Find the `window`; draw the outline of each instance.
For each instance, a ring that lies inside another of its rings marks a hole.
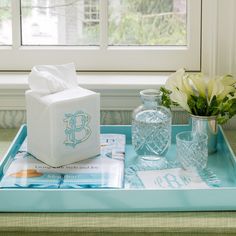
[[[187,46],[187,1],[185,0],[154,0],[144,1],[146,0],[138,1],[129,0],[123,1],[111,0],[109,3],[109,35],[108,33],[109,41],[109,45],[115,45],[119,46],[122,45],[131,46],[129,45],[144,46]]]
[[[84,21],[87,23],[94,23],[95,25],[99,23],[99,1],[95,0],[85,0],[84,3]]]
[[[12,44],[12,40],[11,19],[11,2],[8,0],[3,0],[1,1],[0,2],[0,45],[10,45]]]
[[[201,1],[187,0],[1,0],[0,11],[4,12],[0,19],[0,54],[5,59],[0,61],[0,70],[29,70],[36,64],[57,64],[71,62],[75,62],[78,70],[133,71],[171,71],[183,66],[189,70],[200,70],[201,14]],[[13,32],[9,29],[12,21]]]
[[[30,0],[21,0],[21,9],[22,15],[21,19],[22,31],[22,45],[25,46],[49,45],[53,46],[64,45],[70,46],[75,45],[99,45],[99,1],[97,0],[70,1],[60,0],[38,0],[34,1]]]

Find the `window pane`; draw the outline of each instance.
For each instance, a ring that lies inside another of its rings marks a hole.
[[[22,44],[25,45],[99,45],[99,0],[25,0],[21,0],[22,20]]]
[[[0,3],[0,45],[11,45],[12,43],[12,30],[11,13],[11,0],[1,0]]]
[[[156,45],[160,46],[173,45],[187,45],[187,16],[186,11],[187,0],[113,0],[109,0],[109,45]]]

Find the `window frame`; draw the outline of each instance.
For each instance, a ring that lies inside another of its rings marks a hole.
[[[183,67],[190,71],[201,71],[201,10],[202,0],[188,0],[187,9],[188,46],[171,46],[161,47],[151,46],[147,47],[139,46],[141,47],[108,46],[108,40],[107,36],[108,28],[108,0],[100,0],[100,22],[101,27],[100,38],[100,46],[21,46],[21,34],[20,11],[20,0],[12,0],[12,13],[13,17],[12,22],[13,42],[12,46],[0,47],[0,56],[5,59],[0,61],[0,70],[9,71],[27,71],[37,64],[61,64],[71,62],[75,62],[77,70],[82,71],[174,71],[179,68]]]
[[[202,47],[201,51],[202,65],[201,71],[205,74],[213,77],[217,75],[229,74],[236,75],[236,1],[232,0],[225,1],[219,0],[202,0]],[[164,84],[170,73],[158,72],[98,72],[78,72],[78,79],[79,85],[85,88],[93,90],[101,94],[101,110],[132,110],[140,104],[138,96],[140,90],[150,88],[158,88]],[[11,71],[6,73],[0,72],[0,111],[7,112],[12,109],[14,116],[16,110],[25,110],[25,90],[29,89],[28,80],[29,69],[27,72]],[[236,127],[236,117],[230,121],[230,126]],[[0,60],[4,59],[0,51]]]

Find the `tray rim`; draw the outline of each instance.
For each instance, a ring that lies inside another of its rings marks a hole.
[[[0,212],[151,212],[182,211],[213,211],[236,210],[236,187],[226,187],[203,189],[147,189],[66,189],[51,189],[5,188],[0,188]],[[14,145],[17,141],[26,125],[22,125],[6,153],[0,163],[0,171],[3,171],[3,166],[11,156],[11,151],[16,151],[20,148],[14,150]],[[235,155],[222,128],[223,127],[219,127],[231,156],[236,163]],[[130,125],[106,125],[102,127],[124,127],[130,127]],[[173,125],[177,127],[189,125]]]

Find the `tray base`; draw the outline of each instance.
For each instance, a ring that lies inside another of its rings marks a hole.
[[[131,186],[127,178],[126,189],[0,189],[0,211],[3,212],[129,212],[152,211],[209,211],[236,210],[236,192],[235,157],[221,128],[220,128],[218,139],[218,152],[209,156],[208,167],[217,177],[220,181],[220,187],[216,187],[193,189],[194,188],[181,189],[177,188],[173,189],[145,189],[140,185]],[[102,133],[120,133],[126,135],[126,170],[137,165],[135,165],[137,157],[131,144],[131,131],[130,126],[103,126],[101,129]],[[7,163],[17,152],[20,146],[27,134],[26,126],[23,126],[15,139],[8,152],[1,163],[0,168],[1,174],[7,167]],[[167,154],[168,167],[175,167],[175,136],[178,132],[191,129],[187,126],[173,126],[172,133],[172,144]],[[136,172],[138,170],[132,169]]]

